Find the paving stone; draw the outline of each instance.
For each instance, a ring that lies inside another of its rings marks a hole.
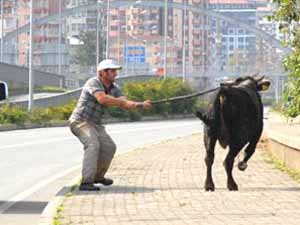
[[[102,188],[100,192],[82,192],[75,190],[73,195],[65,199],[62,224],[103,225],[107,224],[114,225],[170,225],[185,225],[263,225],[300,225],[300,184],[294,181],[287,175],[275,169],[264,161],[263,150],[259,148],[249,162],[249,166],[245,172],[241,172],[235,167],[233,172],[235,179],[239,186],[239,192],[229,192],[226,187],[226,174],[222,164],[227,151],[217,147],[215,161],[213,168],[213,176],[216,188],[216,192],[204,192],[203,187],[206,171],[204,160],[204,148],[201,135],[197,134],[165,142],[136,150],[116,157],[108,174],[115,181],[113,186]]]

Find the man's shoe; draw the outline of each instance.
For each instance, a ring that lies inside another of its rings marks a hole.
[[[99,183],[105,185],[105,186],[109,186],[113,184],[113,180],[108,178],[104,178],[100,180],[96,180],[95,183]]]
[[[79,190],[82,191],[99,191],[100,189],[100,188],[91,183],[81,183],[79,187]]]

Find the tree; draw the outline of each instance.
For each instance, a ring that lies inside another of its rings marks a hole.
[[[286,90],[284,91],[283,100],[287,106],[284,110],[284,114],[288,116],[293,117],[300,115],[300,26],[299,22],[300,14],[300,4],[299,0],[272,0],[278,5],[278,9],[270,19],[274,20],[279,22],[279,27],[285,38],[283,42],[285,46],[292,48],[292,52],[285,57],[284,62],[284,67],[288,74],[288,81]]]
[[[74,58],[75,62],[81,66],[94,66],[96,63],[96,41],[97,37],[95,31],[88,31],[84,32],[81,32],[79,38],[80,40],[83,44],[76,47]],[[105,47],[105,38],[100,33],[99,42],[99,60],[100,62],[103,58],[103,54]]]

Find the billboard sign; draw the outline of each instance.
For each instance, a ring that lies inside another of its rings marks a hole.
[[[138,63],[142,64],[146,63],[146,50],[144,46],[125,46],[124,49],[124,53],[125,59],[127,63]]]

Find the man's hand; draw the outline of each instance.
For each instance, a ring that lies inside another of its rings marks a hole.
[[[137,105],[137,103],[133,101],[126,100],[125,105],[124,103],[124,108],[127,109],[135,109]]]
[[[147,100],[142,103],[143,105],[143,109],[150,110],[152,107],[151,101],[149,100]]]

